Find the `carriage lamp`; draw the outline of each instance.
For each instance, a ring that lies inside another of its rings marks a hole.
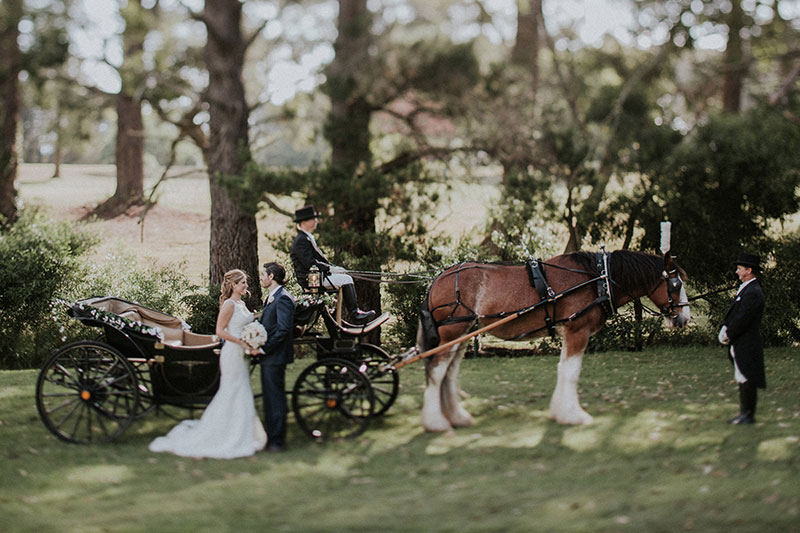
[[[312,265],[307,275],[307,283],[309,290],[313,293],[317,293],[321,287],[321,274],[319,270],[316,265]]]

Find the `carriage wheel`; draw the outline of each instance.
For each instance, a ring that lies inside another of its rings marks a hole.
[[[379,369],[390,360],[389,355],[379,347],[369,344],[360,344],[360,351],[362,364],[366,364],[366,374],[370,381],[375,398],[375,410],[374,415],[377,416],[384,414],[392,405],[398,396],[399,390],[399,376],[397,372],[383,372]]]
[[[375,404],[373,392],[369,379],[352,363],[339,359],[326,359],[315,362],[302,371],[295,383],[292,395],[292,407],[298,425],[313,438],[320,440],[352,438],[362,433],[369,424]]]
[[[135,369],[119,351],[103,343],[92,341],[79,341],[65,346],[49,357],[38,376],[36,392],[37,409],[46,427],[60,439],[75,443],[107,442],[116,438],[131,425],[139,409],[139,392]]]

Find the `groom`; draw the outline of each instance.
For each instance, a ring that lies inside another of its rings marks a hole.
[[[287,404],[285,388],[285,375],[286,365],[294,360],[292,335],[294,314],[294,300],[283,286],[285,278],[285,269],[277,262],[264,263],[260,280],[262,286],[270,292],[260,320],[267,332],[267,341],[261,348],[264,353],[260,360],[265,429],[268,437],[267,451],[284,451],[286,436]]]

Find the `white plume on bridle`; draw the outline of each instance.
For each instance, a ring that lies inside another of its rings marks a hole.
[[[671,222],[667,221],[660,223],[661,235],[660,248],[661,254],[666,254],[670,251],[671,247]]]

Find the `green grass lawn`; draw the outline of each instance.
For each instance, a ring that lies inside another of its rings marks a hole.
[[[470,395],[464,402],[476,419],[476,426],[445,435],[423,433],[418,422],[424,374],[422,362],[401,370],[401,397],[383,419],[354,441],[317,444],[307,439],[290,420],[289,451],[278,455],[261,453],[249,459],[201,461],[148,452],[147,442],[168,430],[175,421],[154,415],[137,422],[113,444],[81,446],[62,443],[48,432],[37,416],[34,397],[36,371],[0,371],[0,528],[4,531],[549,531],[800,531],[800,408],[798,350],[789,348],[767,351],[768,389],[759,393],[758,425],[735,428],[724,423],[738,408],[731,370],[721,349],[651,349],[644,353],[608,353],[585,356],[580,388],[582,403],[596,421],[588,427],[564,427],[547,420],[546,411],[555,381],[556,357],[470,359],[462,365],[462,388]],[[291,369],[296,374],[309,362],[301,359]]]

